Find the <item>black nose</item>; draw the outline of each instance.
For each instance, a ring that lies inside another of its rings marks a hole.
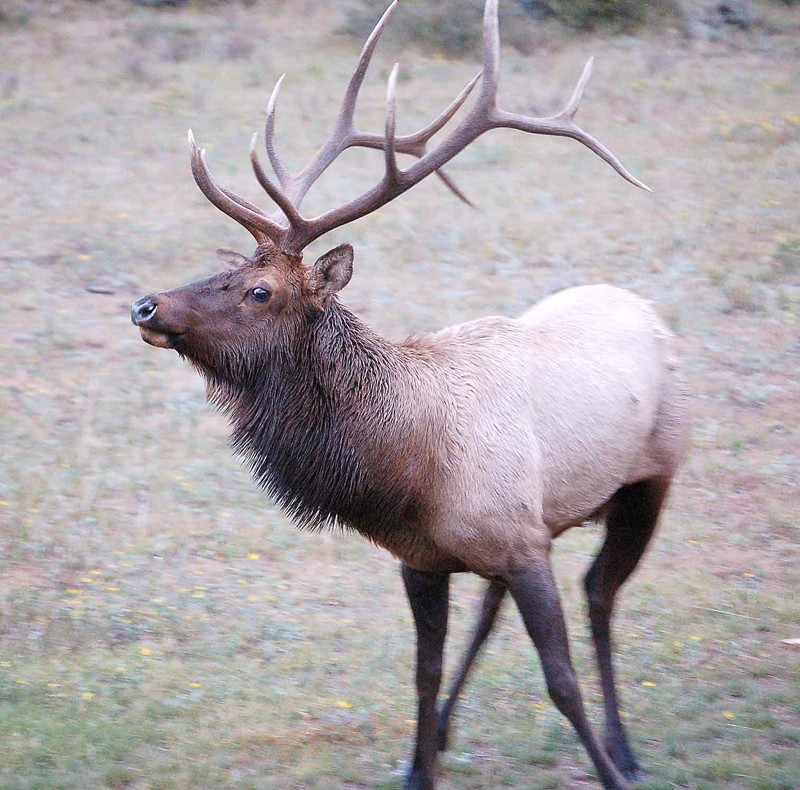
[[[157,304],[153,297],[147,296],[139,300],[132,305],[131,312],[131,320],[134,325],[139,325],[145,323],[150,320],[157,310]]]

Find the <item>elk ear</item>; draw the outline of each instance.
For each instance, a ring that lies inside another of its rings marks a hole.
[[[308,277],[308,283],[312,292],[324,304],[335,294],[347,285],[352,275],[352,271],[354,254],[352,246],[348,244],[343,244],[331,250],[319,258],[310,269]]]
[[[216,250],[217,258],[220,264],[226,269],[235,269],[249,263],[249,259],[245,256],[235,251],[225,248],[220,248]]]

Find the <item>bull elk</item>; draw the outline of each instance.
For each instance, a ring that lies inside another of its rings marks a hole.
[[[189,131],[193,178],[208,200],[247,229],[258,243],[251,257],[221,250],[227,270],[200,281],[138,300],[131,311],[144,341],[185,356],[206,380],[209,399],[230,417],[233,446],[249,463],[255,478],[300,526],[315,528],[336,524],[358,532],[398,557],[417,632],[416,680],[418,699],[416,744],[405,787],[409,790],[433,789],[436,753],[445,747],[452,704],[506,591],[510,592],[541,659],[549,695],[576,730],[606,789],[621,790],[640,772],[620,720],[611,656],[610,620],[616,594],[644,553],[686,444],[688,396],[670,334],[648,303],[629,292],[606,285],[575,287],[546,298],[518,318],[488,317],[394,344],[374,333],[336,298],[352,277],[353,249],[344,243],[305,267],[301,251],[314,240],[381,207],[435,172],[458,197],[467,200],[442,167],[479,136],[496,127],[573,138],[589,148],[631,183],[645,188],[605,146],[575,124],[574,117],[590,72],[590,60],[564,110],[548,118],[521,116],[498,107],[499,38],[496,0],[485,2],[483,69],[437,119],[413,135],[395,135],[396,65],[389,76],[384,134],[363,134],[353,123],[356,99],[377,41],[397,4],[394,0],[367,40],[347,89],[334,131],[301,172],[289,174],[274,147],[274,127],[279,81],[267,106],[265,146],[277,183],[263,169],[253,140],[251,159],[256,178],[281,211],[270,215],[216,183]],[[551,542],[569,527],[604,517],[606,540],[584,579],[605,704],[606,738],[601,742],[590,727],[571,660],[562,609],[549,560]],[[450,573],[473,571],[489,581],[479,626],[448,701],[437,711],[447,619]],[[378,184],[350,202],[311,219],[299,210],[310,187],[343,151],[353,145],[382,150],[386,166]],[[455,115],[480,81],[473,106],[435,148],[428,143]],[[397,152],[417,157],[408,168],[398,167]]]

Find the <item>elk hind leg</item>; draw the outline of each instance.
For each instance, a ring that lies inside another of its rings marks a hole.
[[[586,575],[584,581],[588,603],[589,615],[603,694],[606,726],[604,744],[607,751],[617,766],[630,781],[641,777],[640,767],[630,747],[621,721],[613,668],[610,623],[616,594],[638,564],[652,536],[670,481],[658,478],[628,485],[618,490],[609,502],[606,520],[607,532],[604,544]]]
[[[572,724],[593,762],[606,790],[627,790],[628,784],[591,729],[582,700],[578,680],[571,661],[566,626],[556,584],[552,574],[548,557],[539,555],[507,574],[505,580],[521,614],[527,630],[540,656],[549,695],[558,709]]]
[[[498,580],[492,580],[489,585],[484,595],[479,618],[473,633],[470,644],[461,662],[458,672],[440,709],[437,718],[437,741],[439,751],[446,751],[448,747],[448,737],[450,721],[455,704],[482,645],[491,631],[507,589],[504,583]]]

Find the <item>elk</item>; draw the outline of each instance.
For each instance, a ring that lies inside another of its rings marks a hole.
[[[190,130],[189,141],[193,179],[210,202],[248,230],[258,244],[251,257],[221,250],[227,269],[209,278],[137,300],[131,318],[148,344],[177,351],[205,377],[209,400],[229,416],[233,447],[248,462],[256,480],[301,527],[318,528],[335,524],[357,532],[398,557],[417,632],[416,675],[418,710],[415,750],[404,787],[408,790],[432,790],[437,752],[445,747],[453,702],[508,590],[541,659],[549,696],[575,729],[607,790],[627,789],[640,771],[620,720],[612,663],[610,625],[615,596],[645,552],[687,440],[688,395],[671,335],[646,300],[609,285],[575,287],[549,296],[518,318],[488,317],[394,343],[374,333],[336,298],[352,274],[353,248],[340,244],[306,267],[301,252],[314,240],[381,207],[435,172],[460,199],[466,196],[441,168],[478,137],[496,127],[573,138],[590,149],[630,182],[646,189],[604,145],[573,122],[592,65],[589,60],[566,107],[552,118],[523,116],[499,108],[496,98],[499,67],[497,0],[485,0],[483,69],[432,124],[408,136],[395,135],[395,64],[388,81],[384,133],[359,132],[353,121],[357,96],[377,42],[398,0],[394,0],[367,40],[349,83],[334,130],[301,172],[292,175],[284,166],[273,141],[279,80],[267,106],[265,145],[277,182],[264,171],[253,139],[250,158],[256,178],[280,211],[270,215],[215,182]],[[552,540],[569,528],[600,517],[605,519],[606,540],[584,579],[605,704],[605,739],[599,739],[590,726],[570,657],[566,627],[549,557]],[[479,625],[448,702],[437,711],[447,621],[449,574],[470,571],[490,581]],[[384,151],[384,173],[378,184],[351,201],[310,219],[299,212],[308,189],[342,152],[353,145]],[[479,82],[473,105],[434,148],[428,143],[457,113]],[[398,166],[397,152],[417,158],[405,169]]]

